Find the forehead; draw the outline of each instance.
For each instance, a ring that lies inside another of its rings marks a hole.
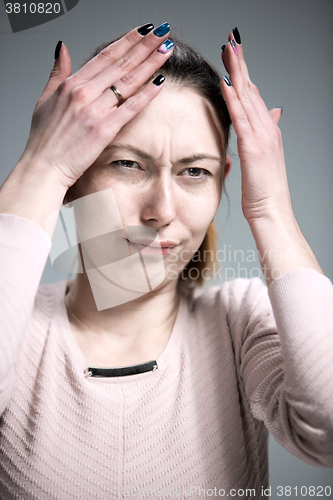
[[[157,154],[162,149],[169,149],[171,153],[177,155],[185,152],[193,154],[209,153],[225,157],[225,142],[223,133],[213,109],[209,102],[192,89],[171,83],[165,83],[159,94],[133,119],[122,129],[113,142],[120,143],[124,142],[150,149],[155,149]]]

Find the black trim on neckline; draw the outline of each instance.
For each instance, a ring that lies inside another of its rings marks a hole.
[[[140,364],[114,368],[103,368],[89,367],[87,373],[88,376],[95,377],[117,377],[122,376],[133,375],[143,373],[150,371],[155,371],[158,367],[156,359],[148,362]]]

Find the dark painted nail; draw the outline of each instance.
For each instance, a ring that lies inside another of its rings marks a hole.
[[[226,47],[226,45],[222,45],[221,49],[222,51],[223,53]]]
[[[153,84],[157,86],[159,86],[165,81],[165,77],[163,75],[159,75],[153,80]]]
[[[235,27],[232,31],[236,42],[237,44],[241,44],[241,37],[239,31],[237,27]]]
[[[226,76],[224,76],[223,78],[224,82],[228,85],[226,86],[232,86],[232,85],[228,77]]]
[[[145,36],[154,28],[154,25],[151,23],[147,23],[143,25],[137,30],[140,35]]]
[[[163,23],[155,29],[153,33],[158,37],[162,37],[167,34],[170,30],[171,29],[169,24],[166,22],[164,23]]]
[[[58,41],[58,42],[55,49],[54,58],[56,60],[58,59],[61,47],[63,42],[62,41]]]

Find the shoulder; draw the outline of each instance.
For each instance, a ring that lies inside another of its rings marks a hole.
[[[39,286],[37,294],[41,296],[56,296],[63,293],[65,294],[65,292],[68,282],[67,280],[63,280],[59,281],[50,283],[41,283]]]
[[[206,289],[195,289],[190,296],[193,303],[193,307],[202,308],[211,308],[215,309],[220,308],[228,315],[238,313],[249,313],[254,310],[270,304],[266,285],[258,278],[249,279],[237,278],[217,286],[213,286]]]
[[[63,302],[67,285],[67,280],[63,280],[57,282],[45,284],[41,284],[38,288],[37,293],[35,299],[34,307],[31,320],[33,321],[37,320],[41,320],[45,322],[51,321],[54,317],[55,311],[59,309],[59,303]]]
[[[230,338],[233,345],[235,354],[244,343],[253,333],[258,331],[276,333],[276,325],[266,285],[258,278],[248,279],[238,278],[217,286],[213,286],[205,290],[199,289],[194,290],[190,295],[189,299],[192,309],[195,313],[203,329],[215,330],[222,337],[226,335]]]
[[[63,306],[64,297],[67,281],[61,281],[53,283],[40,285],[37,292],[33,309],[26,327],[25,333],[22,339],[17,359],[16,368],[19,377],[25,377],[26,370],[34,369],[29,367],[29,361],[34,363],[35,369],[39,364],[40,360],[45,356],[45,346],[48,344],[52,346],[58,337],[58,332],[57,325],[61,325],[64,320],[63,316],[65,309]]]

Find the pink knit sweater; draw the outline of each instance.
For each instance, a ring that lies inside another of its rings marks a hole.
[[[64,303],[66,281],[38,286],[52,241],[36,223],[12,215],[0,215],[0,247],[0,413],[0,498],[32,500],[108,500],[127,498],[202,498],[207,497],[262,498],[261,487],[268,487],[267,441],[269,430],[278,442],[294,455],[313,465],[333,467],[333,288],[329,279],[312,270],[300,270],[283,275],[267,289],[259,279],[237,279],[206,291],[182,292],[179,312],[168,344],[157,360],[158,369],[147,373],[113,378],[86,377],[87,365],[71,331]],[[245,491],[235,496],[237,488]]]

